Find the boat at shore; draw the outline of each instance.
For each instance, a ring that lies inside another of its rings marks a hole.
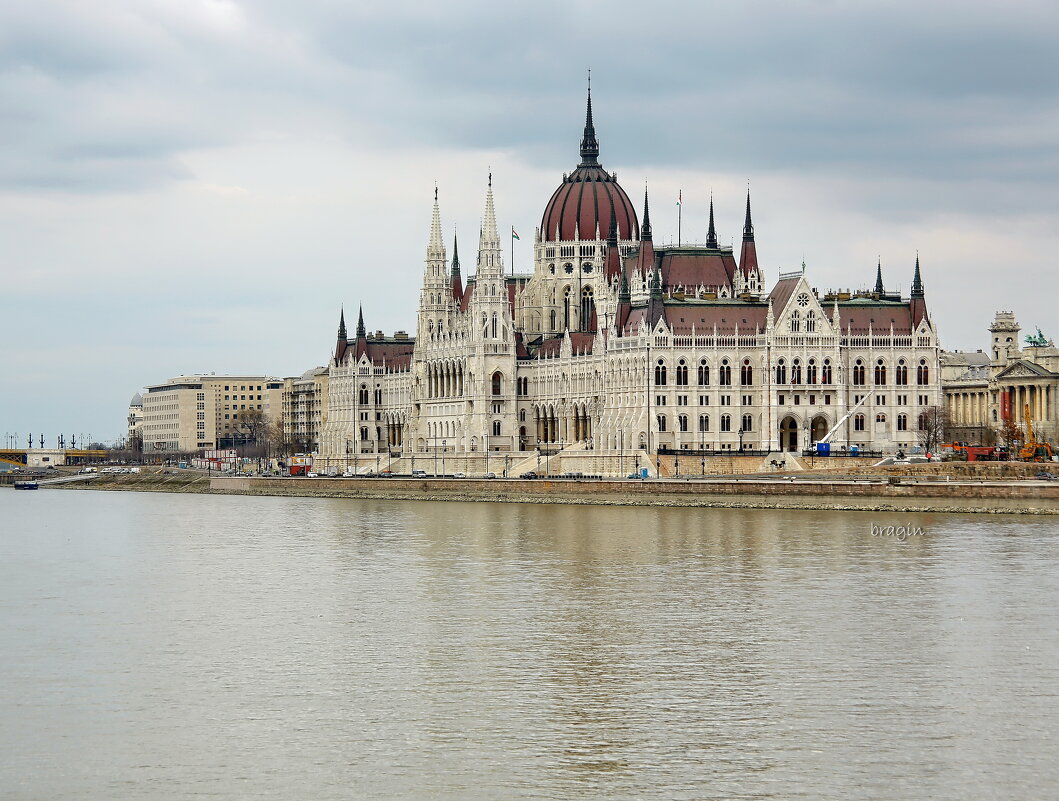
[[[35,480],[25,480],[23,481],[18,481],[14,482],[14,488],[17,490],[35,490],[39,489],[39,483]]]

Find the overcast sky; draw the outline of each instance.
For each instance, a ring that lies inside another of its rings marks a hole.
[[[714,193],[721,242],[740,236],[747,180],[752,187],[759,256],[769,281],[806,261],[809,280],[820,288],[870,286],[880,257],[886,286],[907,293],[918,250],[929,304],[946,349],[987,347],[986,327],[997,309],[1013,310],[1025,329],[1058,336],[1056,254],[1059,250],[1059,5],[1054,2],[906,2],[769,0],[717,3],[544,0],[518,6],[474,0],[439,2],[300,0],[39,0],[0,5],[0,313],[3,322],[1,434],[43,432],[49,445],[61,431],[110,441],[123,435],[128,400],[141,386],[200,371],[294,375],[328,362],[342,303],[351,317],[362,303],[368,328],[412,331],[436,181],[447,239],[459,231],[466,265],[473,262],[487,173],[492,167],[499,226],[517,228],[516,269],[529,268],[533,231],[558,180],[578,161],[587,68],[591,68],[600,157],[639,204],[644,180],[650,181],[655,242],[676,238],[676,192],[684,190],[684,239],[703,240],[709,192]]]

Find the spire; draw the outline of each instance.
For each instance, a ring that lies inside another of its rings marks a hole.
[[[499,236],[496,222],[492,184],[492,175],[490,170],[488,177],[488,184],[485,209],[480,235],[481,239],[480,247],[487,242],[492,243],[494,242],[499,243]]]
[[[366,331],[364,323],[362,307],[361,305],[359,312],[359,316],[356,334],[357,338],[361,338],[366,337]]]
[[[618,237],[618,228],[616,215],[612,214],[611,219],[609,233],[606,242],[606,254],[605,273],[609,282],[621,269],[620,251]]]
[[[442,251],[443,247],[438,196],[438,189],[435,185],[435,194],[433,207],[431,228],[428,249],[430,255],[429,257]]]
[[[914,276],[911,291],[911,298],[924,298],[924,289],[921,277],[919,256],[917,252]]]
[[[621,276],[618,299],[619,304],[631,304],[631,294],[626,271],[622,269]]]
[[[598,166],[599,145],[597,140],[593,121],[591,95],[591,75],[589,71],[585,127],[580,149],[581,162],[579,166]]]
[[[340,321],[338,329],[337,338],[340,342],[345,342],[347,339],[347,333],[344,318],[344,306],[340,313]]]
[[[874,292],[879,295],[883,295],[884,291],[881,270],[881,256],[879,259],[877,266],[877,274]]]
[[[451,271],[451,277],[456,278],[460,277],[460,264],[458,254],[458,239],[454,231],[454,247]]]
[[[644,207],[643,222],[641,226],[641,241],[652,241],[652,230],[649,215],[648,189],[645,183],[645,192]]]
[[[750,192],[748,187],[745,219],[743,233],[743,242],[754,241],[754,230],[751,215],[751,209]]]
[[[658,266],[655,264],[650,295],[651,300],[662,300],[662,278]]]
[[[709,215],[709,223],[706,243],[706,247],[716,249],[718,245],[717,237],[715,227],[713,198],[711,192]]]

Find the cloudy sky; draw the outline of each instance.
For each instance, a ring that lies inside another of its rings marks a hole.
[[[947,349],[986,347],[986,327],[997,309],[1014,310],[1024,327],[1059,336],[1055,255],[1059,250],[1059,4],[1052,2],[769,0],[716,3],[547,0],[518,5],[470,0],[439,2],[302,0],[39,0],[0,4],[0,311],[5,337],[0,357],[2,433],[87,434],[110,441],[123,435],[127,399],[143,385],[198,371],[293,375],[328,361],[340,307],[364,306],[368,328],[411,331],[436,181],[447,235],[458,230],[471,263],[488,170],[492,167],[500,226],[520,231],[515,267],[528,268],[533,230],[562,173],[576,166],[587,68],[591,68],[601,160],[636,198],[650,181],[656,242],[676,237],[676,192],[684,190],[684,239],[703,240],[709,192],[715,196],[721,242],[739,237],[747,180],[752,187],[759,254],[769,279],[806,261],[808,278],[820,288],[868,286],[881,257],[886,284],[907,292],[918,250],[929,303]]]

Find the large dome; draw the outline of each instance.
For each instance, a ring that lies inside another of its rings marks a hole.
[[[635,210],[627,195],[614,176],[604,170],[598,160],[599,150],[592,117],[591,97],[589,93],[587,106],[585,132],[581,143],[581,162],[576,170],[564,178],[563,182],[554,192],[545,209],[541,226],[541,238],[545,241],[584,239],[596,239],[597,225],[600,239],[608,238],[612,219],[616,219],[619,240],[639,240],[639,225]]]

